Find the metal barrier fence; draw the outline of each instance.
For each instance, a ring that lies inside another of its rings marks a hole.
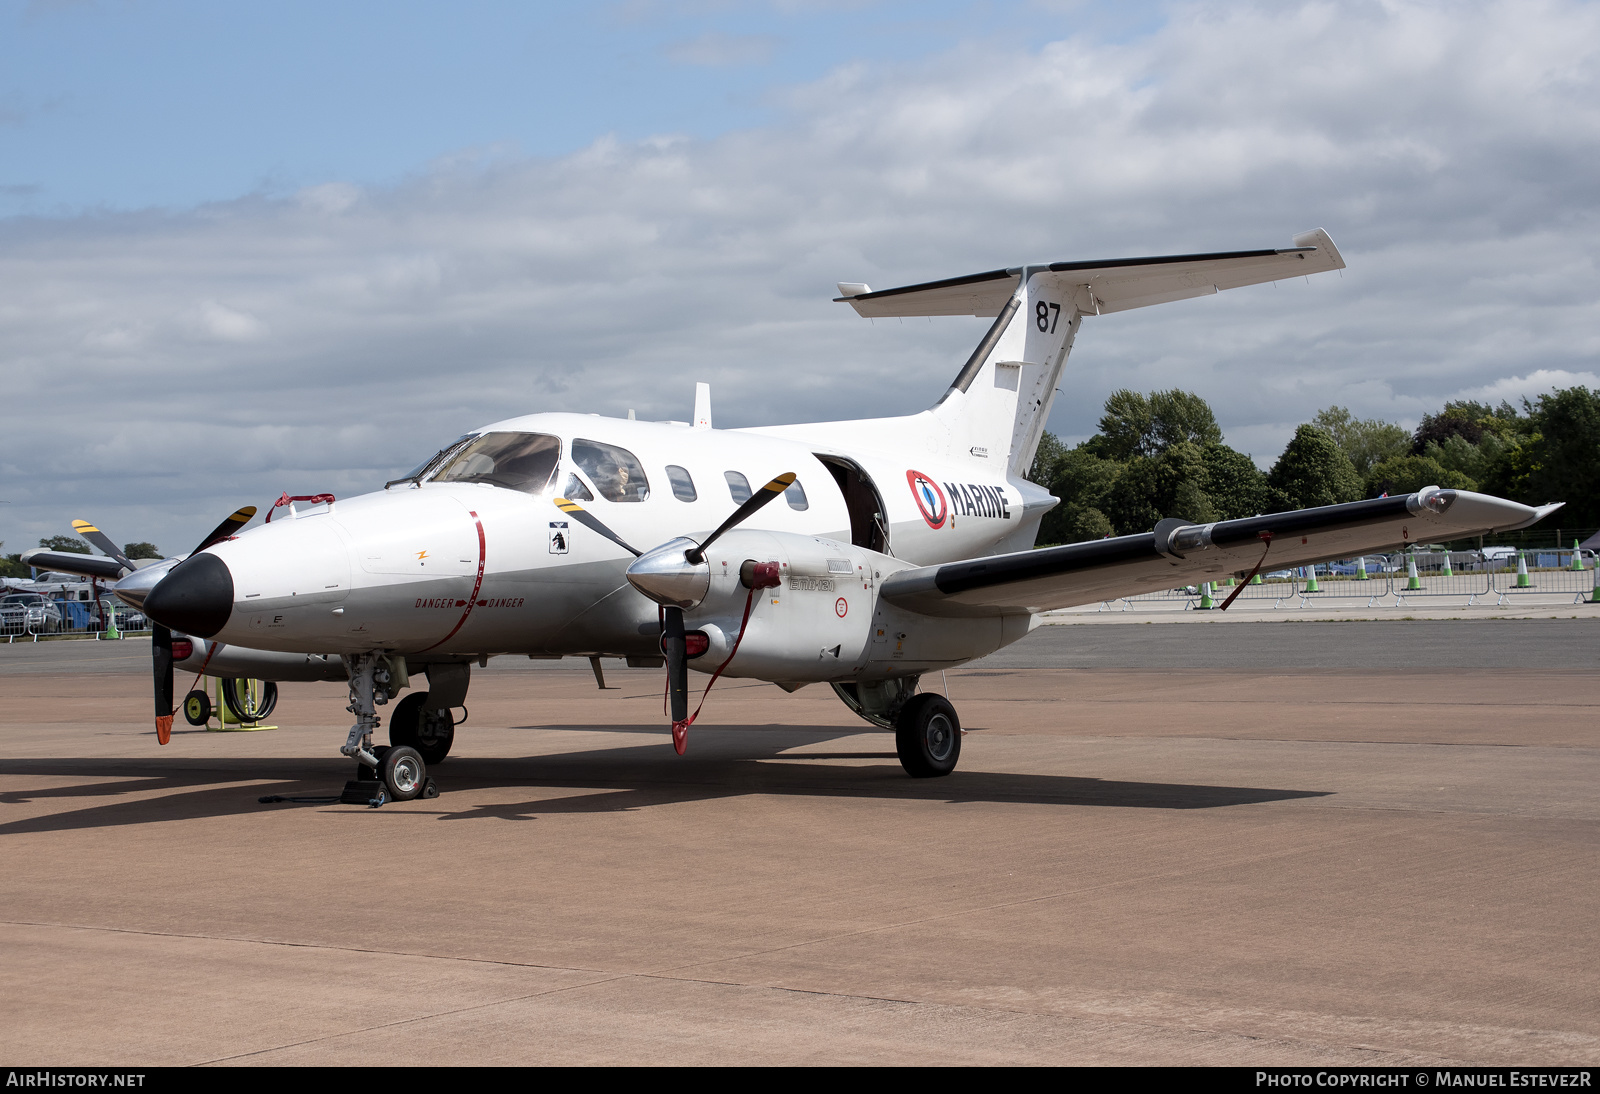
[[[40,637],[75,636],[89,638],[118,639],[129,633],[148,633],[150,623],[142,613],[108,597],[91,600],[60,600],[23,591],[11,593],[0,602],[0,637],[11,643],[18,641],[38,641]]]
[[[1302,608],[1346,602],[1345,606],[1404,608],[1413,598],[1459,598],[1465,607],[1492,600],[1496,606],[1514,605],[1516,597],[1534,594],[1572,596],[1572,602],[1599,602],[1600,577],[1592,559],[1578,555],[1575,568],[1575,551],[1550,549],[1485,559],[1476,552],[1400,552],[1274,572],[1243,588],[1229,610]],[[1096,611],[1201,610],[1220,607],[1236,586],[1231,578],[1224,583],[1193,585],[1101,602]]]

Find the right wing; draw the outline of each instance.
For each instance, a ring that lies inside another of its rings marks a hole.
[[[1353,556],[1406,544],[1449,540],[1524,527],[1553,512],[1559,505],[1532,507],[1474,492],[1428,488],[1413,494],[1198,525],[1173,519],[1162,521],[1152,532],[898,571],[883,581],[881,598],[902,608],[929,616],[970,617],[1042,612],[1167,589],[1249,571],[1260,562],[1263,572]]]

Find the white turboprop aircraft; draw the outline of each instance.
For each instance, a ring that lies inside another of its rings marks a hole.
[[[687,670],[770,681],[787,690],[824,682],[862,719],[896,731],[900,761],[911,776],[948,775],[960,757],[960,720],[944,696],[917,691],[920,676],[984,656],[1027,635],[1044,611],[1238,574],[1351,556],[1409,542],[1446,540],[1529,525],[1550,512],[1476,493],[1428,488],[1414,494],[1200,525],[1168,518],[1146,533],[1033,551],[1039,520],[1058,501],[1026,478],[1071,346],[1084,318],[1345,266],[1330,237],[1319,228],[1283,249],[1031,265],[883,291],[842,283],[840,299],[864,316],[993,315],[994,322],[934,408],[906,417],[733,430],[711,428],[708,391],[701,385],[692,426],[544,412],[491,423],[451,443],[407,476],[360,497],[295,499],[277,519],[233,536],[254,511],[234,514],[191,555],[128,573],[112,589],[155,621],[157,736],[171,732],[173,666],[270,679],[347,678],[355,720],[344,747],[375,796],[352,781],[346,800],[400,800],[434,792],[425,768],[445,758],[473,663],[498,655],[618,657],[667,668],[674,745],[683,752],[689,723]],[[387,749],[373,744],[378,709],[421,672],[429,682],[394,708]]]

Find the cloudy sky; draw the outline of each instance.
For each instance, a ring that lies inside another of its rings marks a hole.
[[[1600,7],[1593,3],[807,3],[290,3],[0,0],[0,540],[13,552],[88,517],[118,537],[181,551],[232,508],[289,493],[356,493],[380,484],[467,429],[515,413],[551,409],[686,420],[696,379],[712,382],[716,423],[731,426],[914,412],[934,403],[986,325],[973,318],[866,322],[830,300],[840,279],[885,287],[1021,263],[1286,245],[1296,231],[1325,226],[1350,264],[1345,272],[1088,320],[1050,423],[1067,439],[1087,437],[1110,390],[1185,387],[1211,400],[1230,443],[1269,465],[1296,425],[1330,404],[1409,425],[1450,397],[1515,397],[1600,379]]]

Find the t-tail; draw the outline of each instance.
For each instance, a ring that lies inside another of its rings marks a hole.
[[[1039,264],[998,270],[875,292],[865,285],[841,283],[839,301],[849,303],[863,318],[962,315],[994,317],[991,325],[929,416],[948,436],[948,452],[1005,462],[1008,478],[1023,478],[1032,464],[1072,345],[1084,318],[1213,293],[1220,290],[1344,268],[1345,263],[1327,232],[1318,229],[1295,236],[1291,248]]]

